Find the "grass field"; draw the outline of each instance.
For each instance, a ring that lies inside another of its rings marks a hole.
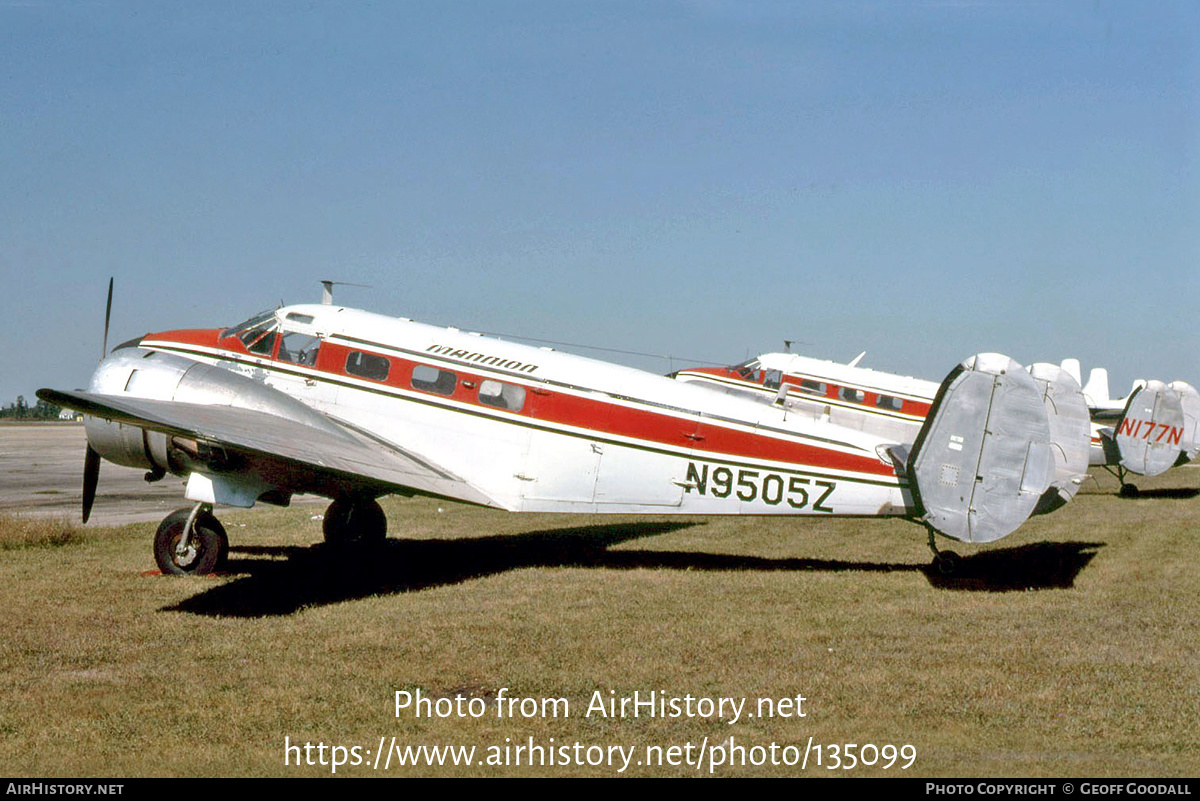
[[[328,775],[331,766],[285,766],[285,743],[314,746],[307,756],[331,761],[330,746],[357,747],[361,765],[341,765],[337,775],[617,775],[620,764],[519,767],[479,765],[371,768],[380,744],[475,746],[477,763],[532,742],[545,748],[587,746],[636,748],[624,775],[697,775],[695,766],[636,764],[673,746],[717,744],[768,764],[716,767],[716,775],[1094,776],[1200,776],[1200,496],[1200,469],[1174,469],[1139,500],[1119,500],[1103,473],[1071,505],[987,549],[956,548],[965,557],[960,575],[946,580],[931,572],[923,530],[902,521],[637,518],[519,516],[428,500],[386,501],[392,540],[368,558],[347,559],[323,549],[313,508],[222,513],[233,546],[228,576],[179,579],[152,575],[151,524],[64,534],[57,525],[33,533],[11,518],[0,523],[0,771],[9,775],[140,776]],[[584,714],[596,690],[606,699],[648,693],[748,700],[803,697],[804,717],[603,717]],[[829,771],[829,744],[913,745],[913,765]],[[420,693],[448,707],[456,695],[481,699],[483,718],[395,716],[395,692]],[[496,717],[499,689],[508,697],[568,700],[570,717]],[[824,745],[822,767],[770,765],[770,744],[781,761],[807,749],[809,740]]]

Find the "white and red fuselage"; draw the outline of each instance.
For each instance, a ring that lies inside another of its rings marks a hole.
[[[841,426],[870,432],[912,444],[929,413],[939,387],[937,382],[788,353],[767,353],[735,367],[701,367],[679,371],[675,376],[681,381],[722,388],[727,391],[767,400],[778,396],[794,409]],[[1093,465],[1111,464],[1121,457],[1104,441],[1117,435],[1177,448],[1192,441],[1186,424],[1165,423],[1122,416],[1125,400],[1117,406],[1093,410],[1088,461]]]
[[[98,370],[90,391],[105,395],[138,394],[138,381],[126,363],[137,353],[166,353],[233,371],[294,399],[330,419],[434,462],[437,467],[462,478],[501,508],[517,511],[705,514],[912,515],[913,496],[885,449],[901,439],[750,398],[576,355],[332,305],[299,305],[279,308],[233,328],[167,331],[142,337],[133,352],[114,351],[112,369]],[[929,402],[916,392],[904,394],[894,415],[919,427]]]
[[[930,411],[939,386],[936,382],[787,353],[768,353],[733,367],[700,367],[682,370],[675,374],[677,380],[722,389],[729,393],[758,398],[762,401],[778,401],[798,412],[848,428],[867,431],[890,438],[894,442],[913,442]]]

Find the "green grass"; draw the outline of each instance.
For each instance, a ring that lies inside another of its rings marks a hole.
[[[1200,771],[1200,576],[1196,531],[1198,470],[1180,469],[1158,482],[1138,482],[1158,495],[1130,501],[1107,494],[1116,484],[1102,474],[1074,503],[986,549],[956,548],[965,557],[962,574],[948,581],[931,572],[922,529],[904,521],[626,518],[512,515],[437,501],[393,499],[385,504],[393,539],[369,559],[338,557],[321,547],[316,508],[222,513],[233,546],[229,576],[179,579],[150,575],[152,523],[94,531],[64,547],[7,549],[0,557],[0,598],[6,627],[0,642],[0,764],[10,776],[325,775],[329,767],[284,767],[284,739],[376,750],[381,736],[408,744],[487,746],[526,743],[639,747],[728,742],[749,746],[837,743],[912,744],[918,756],[908,771],[855,768],[853,775],[962,776],[1194,776]],[[747,698],[805,697],[806,717],[739,720],[583,717],[594,691]],[[394,692],[419,690],[431,697],[478,696],[488,704],[484,719],[394,717]],[[386,775],[616,775],[610,766],[393,768]],[[513,697],[568,699],[570,718],[496,719],[498,689]],[[719,767],[718,775],[796,775],[797,767]],[[634,775],[695,775],[695,768],[636,766]],[[379,775],[365,766],[345,766],[338,775]],[[810,760],[807,775],[829,775]]]
[[[0,551],[4,551],[28,548],[56,547],[81,542],[87,537],[81,527],[64,519],[35,517],[24,517],[0,512]]]

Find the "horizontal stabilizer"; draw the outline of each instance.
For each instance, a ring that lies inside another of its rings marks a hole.
[[[977,543],[994,541],[1014,531],[1029,517],[1054,480],[1055,465],[1049,420],[1043,400],[1044,393],[1034,378],[1012,359],[998,354],[978,354],[955,368],[943,382],[909,456],[908,471],[922,516],[921,520],[941,534],[959,541]]]
[[[1176,464],[1183,450],[1184,414],[1180,393],[1159,380],[1152,380],[1131,395],[1115,431],[1111,432],[1108,447],[1115,447],[1118,464],[1131,472],[1146,476],[1159,475]]]
[[[1035,513],[1042,514],[1055,510],[1074,498],[1087,474],[1089,460],[1091,433],[1090,413],[1082,391],[1078,383],[1068,371],[1049,363],[1037,363],[1027,368],[1041,391],[1050,430],[1050,437],[1055,464],[1054,476],[1049,488],[1035,509]]]

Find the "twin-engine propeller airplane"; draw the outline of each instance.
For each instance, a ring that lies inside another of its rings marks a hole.
[[[1080,362],[1070,358],[1058,366],[1042,363],[1030,366],[1030,374],[1049,391],[1069,399],[1065,407],[1059,397],[1047,398],[1051,422],[1072,429],[1055,439],[1061,451],[1056,454],[1063,501],[1076,492],[1089,464],[1103,467],[1119,478],[1122,496],[1136,496],[1137,488],[1125,480],[1129,474],[1152,476],[1200,456],[1200,393],[1185,382],[1136,381],[1126,398],[1110,399],[1106,369],[1092,369],[1087,384],[1080,388]],[[782,405],[835,424],[894,438],[899,442],[914,442],[918,438],[938,391],[937,383],[857,366],[864,353],[846,365],[790,353],[767,353],[730,368],[691,368],[674,374],[677,379]]]
[[[99,459],[147,469],[147,481],[173,474],[186,478],[185,497],[194,503],[165,517],[154,538],[155,559],[165,573],[203,573],[219,568],[227,553],[227,536],[212,512],[214,505],[287,504],[294,493],[316,493],[332,500],[324,519],[324,536],[329,543],[382,541],[387,521],[376,499],[387,494],[436,496],[513,511],[600,513],[902,516],[925,525],[938,565],[949,570],[955,556],[937,550],[934,532],[965,543],[987,543],[1011,533],[1038,507],[1065,490],[1057,454],[1087,441],[1048,400],[1059,387],[997,354],[976,355],[953,369],[936,392],[896,394],[895,415],[909,415],[910,395],[923,397],[913,437],[881,433],[796,410],[593,359],[328,304],[277,307],[229,328],[164,331],[125,342],[103,358],[86,391],[39,390],[39,398],[84,413],[87,433],[83,510],[85,522],[94,499]]]

